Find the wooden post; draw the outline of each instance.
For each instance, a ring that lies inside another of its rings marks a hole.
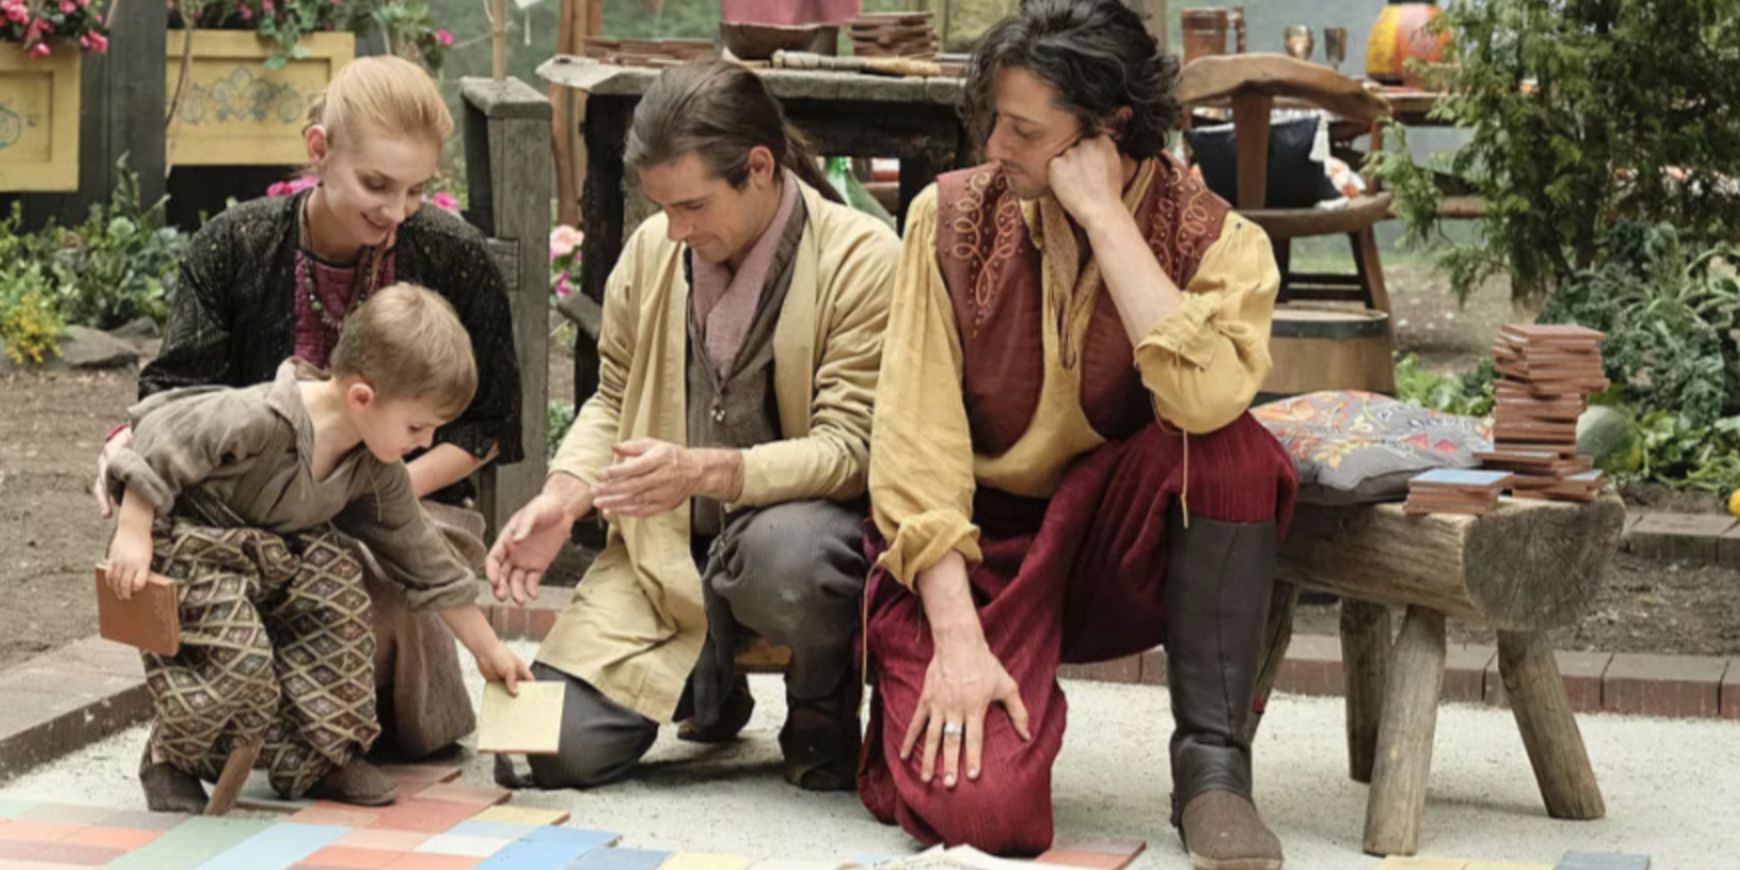
[[[166,15],[160,6],[136,0],[123,0],[113,7],[108,54],[85,53],[82,57],[79,188],[76,194],[34,194],[24,197],[26,222],[36,227],[51,219],[65,225],[86,219],[90,205],[108,201],[116,184],[116,165],[125,155],[129,168],[138,175],[140,201],[148,207],[162,197],[165,189]],[[78,51],[75,46],[59,46],[57,50]]]
[[[1294,615],[1300,595],[1300,589],[1294,584],[1283,581],[1276,581],[1264,635],[1264,648],[1253,692],[1253,708],[1247,720],[1244,737],[1248,743],[1253,743],[1279,672],[1283,664],[1293,633]]]
[[[506,0],[491,0],[492,60],[492,76],[495,81],[505,81],[507,74],[507,52],[506,41],[507,7]]]
[[[1371,855],[1411,855],[1416,852],[1425,804],[1445,656],[1445,618],[1442,613],[1417,605],[1409,607],[1395,648],[1381,715],[1371,791],[1368,801],[1363,847]]]
[[[508,466],[487,465],[479,474],[480,505],[492,538],[510,515],[541,489],[546,469],[549,278],[547,250],[550,231],[551,168],[548,143],[551,106],[546,98],[518,79],[492,80],[468,78],[461,81],[465,107],[464,131],[470,211],[467,216],[490,238],[509,289],[521,391],[523,461]]]
[[[1390,613],[1386,606],[1344,597],[1340,605],[1340,635],[1346,684],[1346,728],[1350,777],[1355,781],[1369,784],[1372,780],[1384,691],[1386,683],[1390,640]]]
[[[1506,692],[1549,815],[1561,819],[1590,820],[1604,817],[1604,802],[1551,649],[1542,633],[1498,632],[1499,666]]]
[[[1265,207],[1270,129],[1270,115],[1273,105],[1272,96],[1251,91],[1245,91],[1233,96],[1233,105],[1237,168],[1237,209],[1261,209]]]

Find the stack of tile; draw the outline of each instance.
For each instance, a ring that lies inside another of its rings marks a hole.
[[[850,20],[848,24],[854,55],[862,57],[900,57],[933,61],[937,55],[939,43],[930,12],[905,12],[899,13],[867,14]]]
[[[1402,509],[1408,515],[1451,514],[1484,515],[1494,508],[1502,491],[1511,485],[1514,476],[1507,472],[1454,469],[1436,469],[1409,479],[1409,496]]]
[[[1486,468],[1516,473],[1512,494],[1519,498],[1592,501],[1599,492],[1601,473],[1593,469],[1592,458],[1577,456],[1576,431],[1578,417],[1587,409],[1589,396],[1609,387],[1603,371],[1600,343],[1604,336],[1597,331],[1573,325],[1512,325],[1504,326],[1493,349],[1499,377],[1496,387],[1494,451],[1476,454]]]

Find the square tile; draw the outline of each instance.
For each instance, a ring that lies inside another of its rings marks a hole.
[[[481,863],[482,859],[474,857],[419,853],[413,852],[403,856],[388,866],[388,870],[469,870]]]
[[[553,826],[562,824],[570,818],[570,813],[566,811],[533,807],[511,806],[493,806],[473,818],[480,821],[492,821],[532,826]]]
[[[679,852],[674,854],[661,865],[660,870],[746,870],[751,863],[750,859],[740,856],[724,854],[697,852]]]
[[[198,816],[189,818],[173,829],[165,832],[154,841],[115,860],[109,867],[124,870],[156,870],[163,867],[194,867],[228,850],[273,826],[273,822],[235,818]]]
[[[99,825],[108,828],[119,828],[160,832],[168,831],[180,825],[192,817],[186,814],[176,813],[160,813],[138,810],[129,810],[114,813],[104,818]]]
[[[0,861],[10,868],[14,862],[21,861],[30,857],[36,852],[53,844],[26,840],[0,840]]]
[[[589,848],[598,848],[609,847],[620,841],[622,835],[610,832],[564,827],[538,827],[530,831],[523,839],[533,842],[562,842],[583,845]]]
[[[279,823],[271,826],[218,854],[201,866],[199,870],[283,870],[329,845],[347,833],[349,829],[335,826],[287,823]]]
[[[373,828],[441,834],[474,815],[482,809],[476,804],[411,799],[400,801],[379,815],[367,826]]]
[[[525,837],[533,830],[534,826],[485,820],[480,817],[473,817],[457,824],[443,833],[459,836],[484,838],[516,841]]]
[[[1066,851],[1103,853],[1120,855],[1137,856],[1145,850],[1147,844],[1145,840],[1134,839],[1124,840],[1085,840],[1061,839],[1054,844],[1055,848]]]
[[[1098,870],[1119,870],[1131,861],[1128,856],[1102,852],[1093,852],[1071,851],[1054,849],[1046,852],[1034,859],[1038,864],[1060,865]]]
[[[1387,858],[1378,866],[1378,870],[1463,870],[1467,863],[1466,859],[1453,859],[1413,856],[1392,856]]]
[[[40,804],[15,817],[13,821],[36,821],[85,826],[97,824],[115,813],[115,809],[56,804]]]
[[[473,786],[460,783],[443,783],[428,786],[416,792],[415,798],[419,800],[436,800],[477,805],[483,807],[488,807],[507,802],[512,796],[511,792],[498,786]]]
[[[1648,856],[1635,854],[1583,852],[1572,851],[1564,854],[1556,866],[1556,870],[1648,870],[1651,862]]]
[[[8,800],[0,800],[0,820],[10,819],[22,814],[35,807],[34,803],[26,801]]]
[[[559,748],[563,710],[567,688],[566,683],[559,681],[520,682],[516,695],[509,695],[503,684],[489,682],[485,685],[479,717],[476,746],[479,752],[504,752],[538,754],[555,754]]]
[[[546,870],[550,868],[565,867],[586,851],[586,847],[566,843],[519,841],[510,844],[478,866],[479,870]]]
[[[295,823],[353,828],[369,827],[383,814],[378,810],[350,809],[338,809],[317,805],[291,815],[286,821]]]
[[[143,847],[161,836],[161,832],[120,827],[88,827],[79,833],[77,841],[83,844],[99,847],[117,849],[128,851]]]
[[[330,867],[355,868],[359,870],[376,870],[387,867],[391,863],[406,854],[408,850],[383,850],[358,848],[339,845],[329,845],[307,856],[302,863]]]
[[[427,854],[465,856],[482,859],[495,854],[508,846],[513,840],[490,837],[469,836],[452,834],[437,834],[414,849],[413,854]]]
[[[671,857],[671,853],[659,851],[625,848],[601,848],[588,851],[569,865],[568,870],[657,870]]]
[[[57,843],[43,845],[28,857],[35,861],[76,866],[103,866],[127,853],[126,850],[94,846],[64,841]]]
[[[81,824],[13,819],[0,825],[0,840],[25,841],[44,843],[53,843],[61,840],[86,827]]]
[[[362,849],[401,852],[410,852],[428,839],[430,835],[425,833],[366,828],[350,831],[332,845]]]

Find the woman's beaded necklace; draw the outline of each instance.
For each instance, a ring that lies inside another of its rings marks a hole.
[[[314,194],[310,193],[302,202],[299,212],[299,242],[296,254],[295,277],[298,292],[307,298],[310,308],[328,330],[337,335],[346,315],[364,302],[377,288],[381,260],[378,249],[372,246],[363,248],[352,272],[349,296],[350,300],[343,311],[333,312],[319,296],[312,255],[313,242],[308,213]]]

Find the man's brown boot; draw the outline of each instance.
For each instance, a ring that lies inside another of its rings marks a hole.
[[[1192,798],[1184,808],[1180,832],[1195,870],[1278,870],[1282,867],[1283,855],[1280,842],[1261,820],[1251,800],[1228,791],[1210,791]]]
[[[308,796],[316,798],[362,806],[381,806],[393,803],[397,796],[397,787],[393,780],[371,764],[358,758],[327,773],[308,792]]]
[[[1180,511],[1174,507],[1166,530],[1170,540],[1165,595],[1168,682],[1175,725],[1170,747],[1173,782],[1173,824],[1178,827],[1197,870],[1273,870],[1282,866],[1281,845],[1259,818],[1252,802],[1251,751],[1245,735],[1274,577],[1274,563],[1279,544],[1275,523],[1233,523],[1193,517],[1186,529]]]

